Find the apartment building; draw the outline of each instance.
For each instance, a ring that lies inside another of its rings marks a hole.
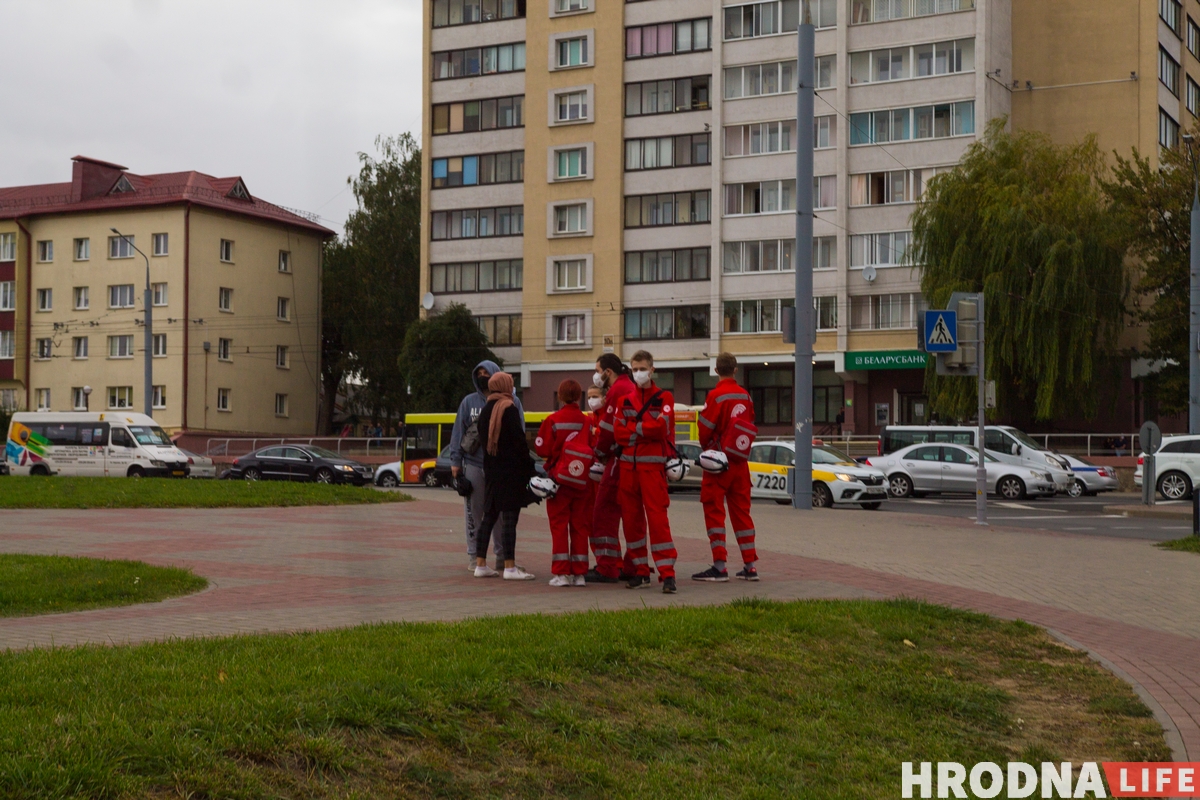
[[[470,306],[509,371],[518,372],[526,408],[552,409],[555,386],[565,375],[588,381],[597,355],[611,350],[626,358],[642,347],[654,353],[661,384],[672,388],[678,401],[699,403],[713,384],[712,361],[722,349],[738,354],[765,432],[784,432],[792,426],[793,348],[782,342],[779,318],[794,296],[797,0],[721,4],[708,0],[555,0],[531,10],[522,0],[426,0],[425,23],[422,283],[434,299],[432,314],[454,302]],[[813,0],[817,59],[814,257],[816,337],[814,416],[819,433],[844,418],[844,430],[870,434],[886,423],[926,421],[922,354],[915,350],[917,317],[924,304],[919,291],[919,267],[909,259],[910,215],[928,179],[955,164],[990,118],[1010,113],[1011,36],[1009,0]]]
[[[148,268],[152,291],[153,417],[167,429],[300,434],[315,432],[320,370],[320,286],[322,242],[334,233],[306,218],[252,196],[241,177],[217,178],[196,172],[138,175],[119,165],[77,155],[70,182],[0,189],[0,403],[9,408],[57,411],[143,409],[144,292]]]

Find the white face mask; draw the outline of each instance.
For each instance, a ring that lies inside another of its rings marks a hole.
[[[587,402],[589,407],[592,411],[598,411],[602,407],[604,402],[603,398],[599,397],[589,397]]]
[[[638,386],[646,386],[651,380],[651,372],[645,369],[633,370],[633,377]]]
[[[593,384],[598,388],[604,388],[605,384],[604,377],[601,372],[595,372],[593,376]]]

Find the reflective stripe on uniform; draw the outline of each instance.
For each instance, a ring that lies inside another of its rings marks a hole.
[[[700,415],[697,420],[702,424],[711,429],[715,429],[717,423],[711,422],[706,418]]]
[[[600,428],[610,432],[614,432],[614,428],[611,422],[606,420],[599,423]]]
[[[577,478],[567,475],[563,475],[556,479],[558,482],[564,482],[573,484],[577,486],[583,487],[587,486],[587,479],[583,478]]]
[[[735,531],[736,538],[740,540],[744,538],[753,537],[755,536],[755,529],[748,529],[750,530]]]
[[[604,549],[598,548],[594,551],[597,557],[602,556],[617,558],[621,558],[621,553],[616,550]]]
[[[648,557],[642,557],[640,558],[636,558],[632,559],[632,564],[637,566],[644,565],[648,564]]]
[[[619,546],[619,540],[615,537],[591,537],[590,542],[594,545],[608,545]]]
[[[622,453],[620,460],[627,463],[653,463],[664,464],[669,458],[662,456],[635,456],[626,453]]]
[[[564,430],[575,431],[580,431],[583,427],[582,423],[556,423],[551,426],[552,431]]]
[[[573,554],[569,557],[571,561],[578,561],[587,562],[590,558],[585,554]]]
[[[747,543],[739,543],[739,549],[742,551],[752,550],[756,547],[752,541]]]
[[[645,547],[648,538],[644,537],[640,540],[635,542],[627,542],[627,549],[633,550]]]
[[[676,558],[668,558],[664,559],[655,559],[656,566],[660,567],[667,566],[673,566],[676,562]]]
[[[637,435],[644,435],[643,427],[643,423],[638,422],[635,427],[635,431]]]
[[[674,543],[669,541],[650,545],[650,552],[657,552],[672,549],[674,549]]]
[[[552,557],[552,561],[569,561],[569,554],[563,554],[555,553]]]
[[[707,533],[710,537],[715,534],[725,535],[726,531],[725,527],[715,527],[707,529]]]
[[[724,402],[727,400],[750,400],[750,396],[747,394],[731,394],[725,394],[715,399],[715,402],[720,403]]]
[[[710,540],[710,549],[714,550],[725,547],[723,538],[719,540],[714,538]]]

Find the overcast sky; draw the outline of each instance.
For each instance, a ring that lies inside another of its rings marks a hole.
[[[0,186],[70,181],[72,156],[81,154],[126,165],[135,174],[195,170],[221,177],[241,175],[252,194],[273,203],[319,214],[326,225],[338,230],[354,203],[345,179],[356,171],[359,151],[372,152],[377,134],[420,133],[421,65],[421,6],[417,0],[0,0],[5,85],[0,123]]]

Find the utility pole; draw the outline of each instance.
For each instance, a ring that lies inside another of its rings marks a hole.
[[[1191,158],[1194,174],[1194,193],[1190,224],[1190,321],[1189,344],[1189,381],[1188,428],[1189,434],[1200,434],[1200,246],[1196,243],[1200,242],[1200,179],[1196,179],[1196,165],[1194,153]],[[1189,154],[1191,154],[1191,139],[1189,135]]]
[[[985,371],[985,333],[984,294],[981,290],[977,296],[976,348],[978,372],[977,381],[977,421],[978,425],[977,438],[978,445],[977,452],[978,462],[976,472],[976,524],[987,526],[987,476],[985,458],[985,422],[986,389],[987,385]]]
[[[796,228],[794,253],[795,267],[795,333],[794,398],[795,458],[793,496],[793,507],[802,510],[812,510],[812,425],[813,381],[812,366],[814,351],[812,249],[813,245],[814,99],[815,77],[815,28],[812,23],[809,2],[805,0],[800,24],[798,28],[797,99]]]
[[[137,252],[142,255],[145,260],[144,317],[145,328],[144,339],[144,414],[152,417],[153,405],[153,371],[152,292],[148,256],[135,245],[132,238],[121,233],[113,226],[110,230]]]

